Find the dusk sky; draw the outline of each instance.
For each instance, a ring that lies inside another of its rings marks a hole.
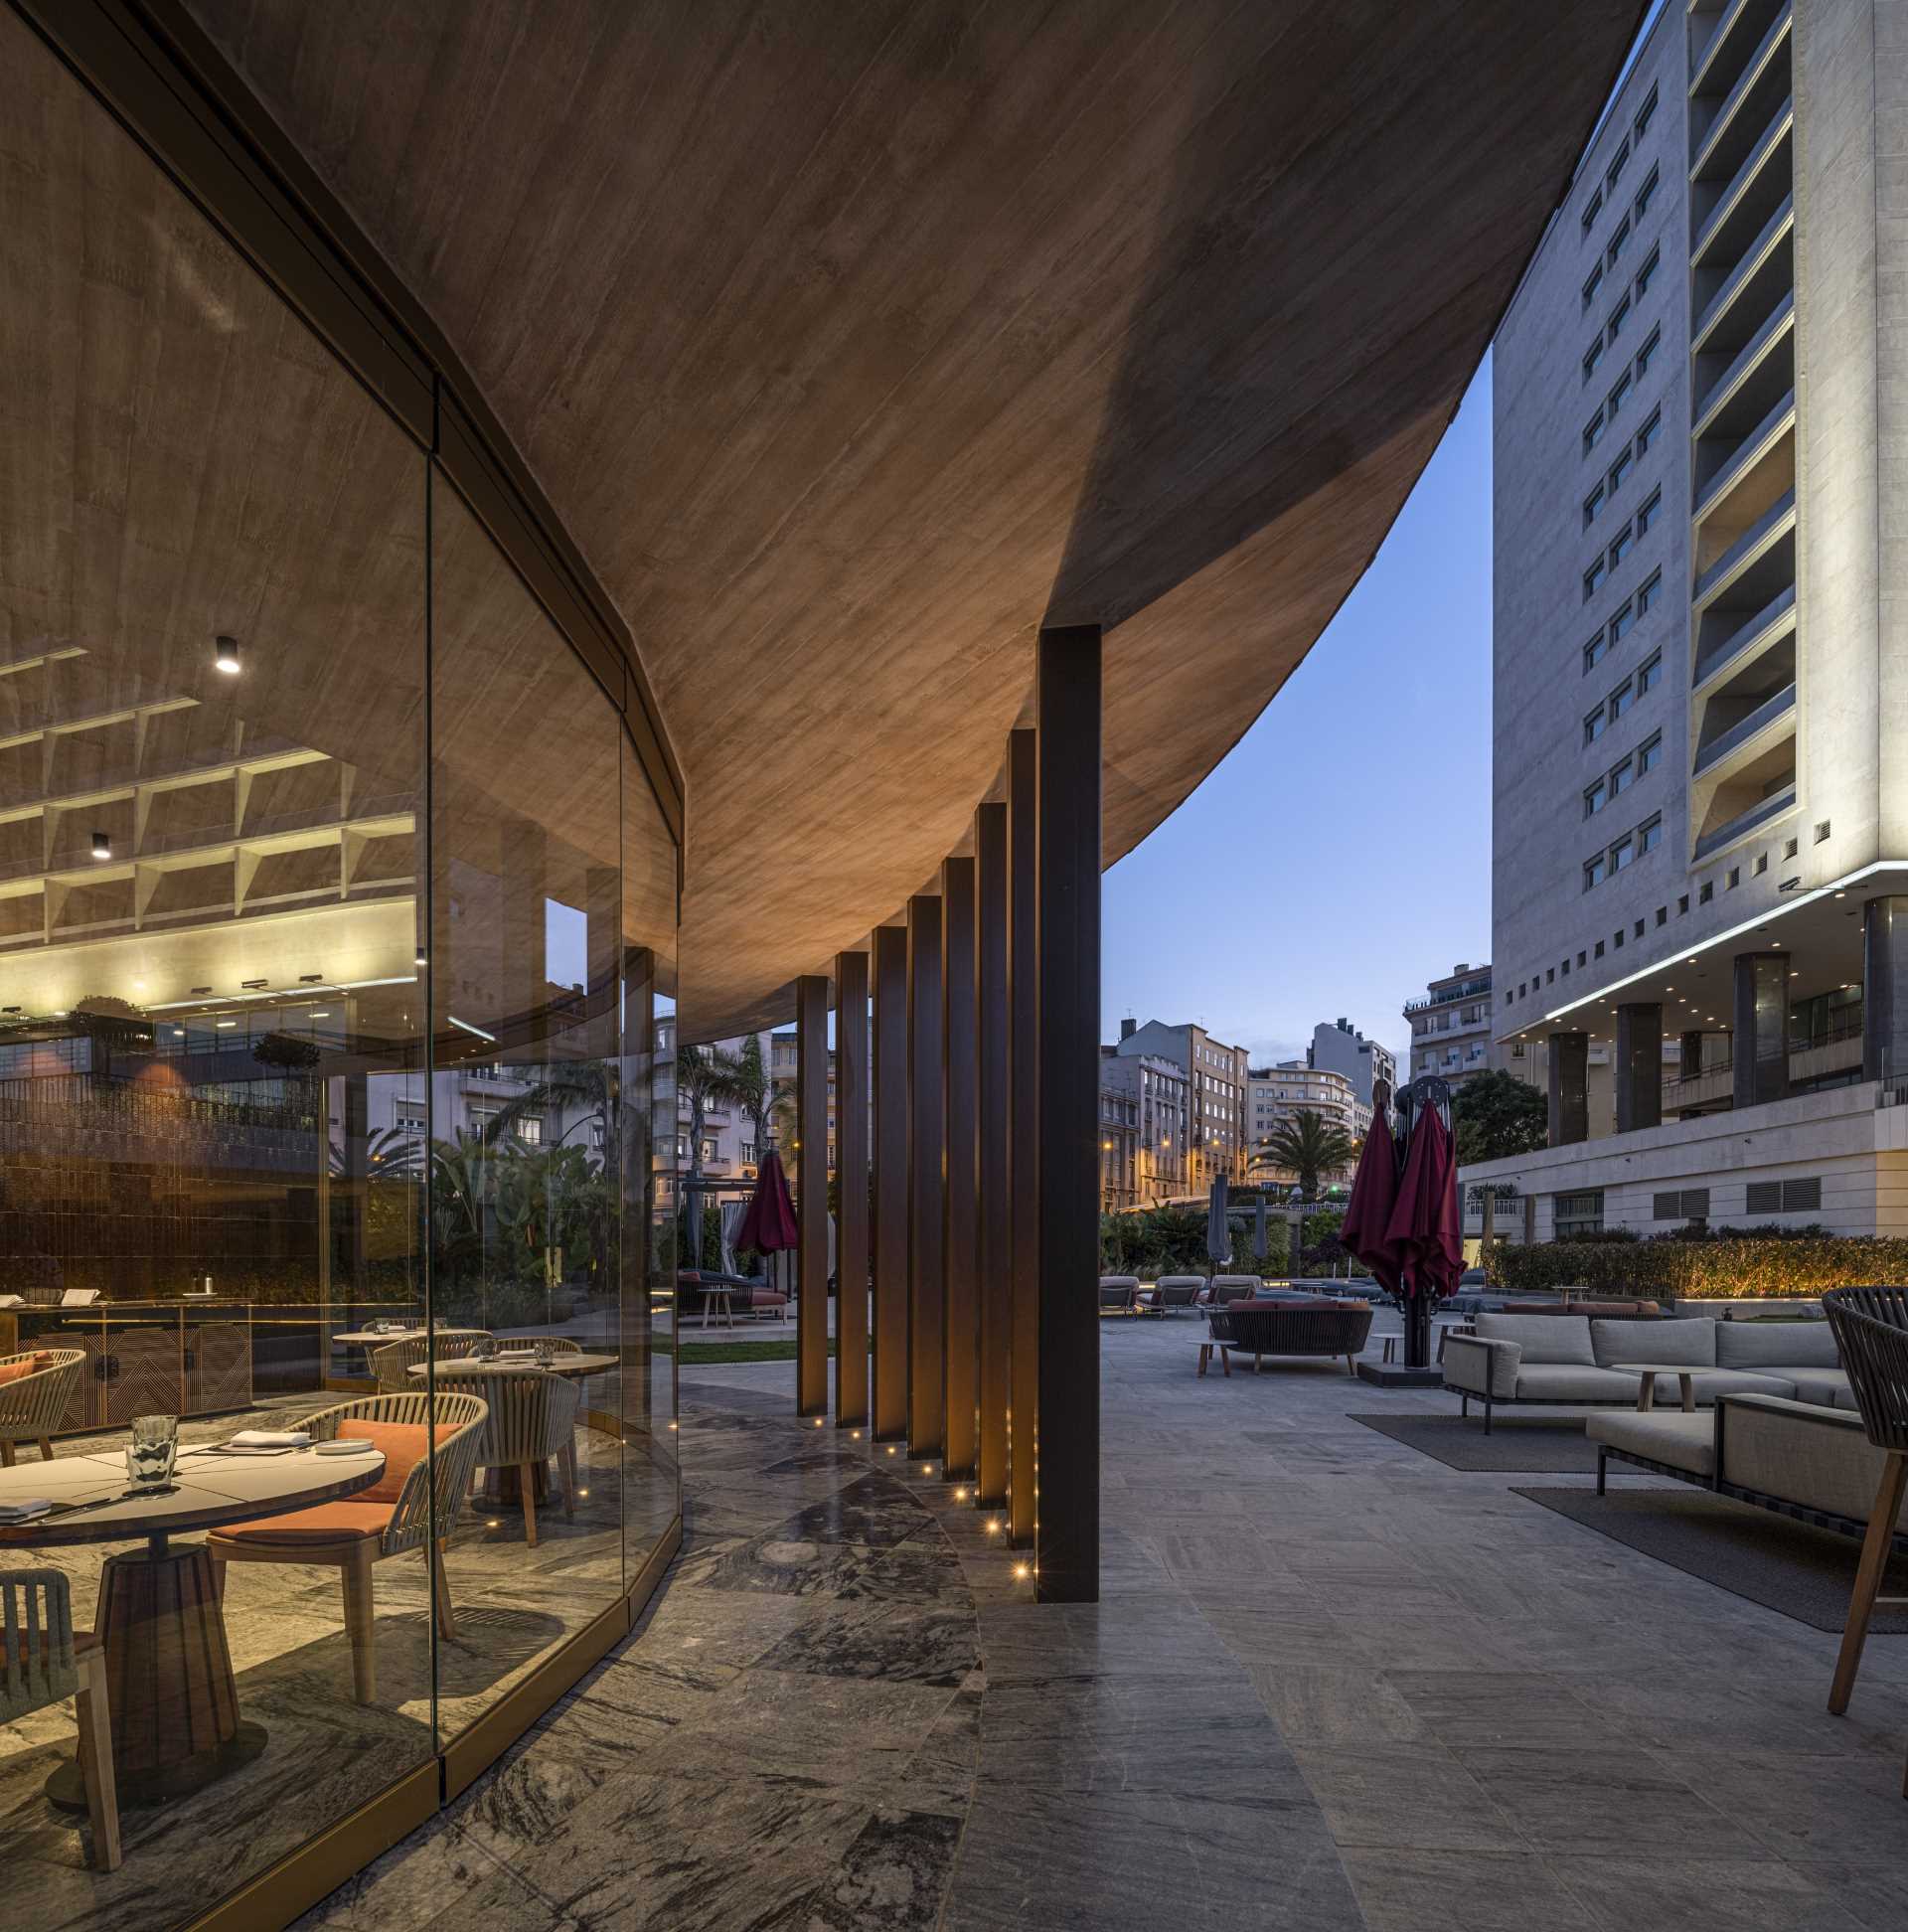
[[[1434,976],[1490,958],[1491,385],[1489,359],[1365,577],[1277,697],[1195,794],[1105,879],[1103,949],[1104,1039],[1115,1040],[1121,1015],[1197,1023],[1261,1060],[1300,1053],[1315,1023],[1343,1017],[1402,1054],[1408,1036],[1399,1008]]]

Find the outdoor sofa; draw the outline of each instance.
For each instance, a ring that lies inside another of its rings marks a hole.
[[[1224,1373],[1229,1375],[1231,1355],[1251,1356],[1256,1373],[1264,1357],[1344,1357],[1350,1372],[1355,1373],[1355,1357],[1366,1344],[1373,1316],[1368,1305],[1325,1298],[1234,1301],[1208,1313],[1210,1340],[1200,1348],[1198,1373],[1204,1374],[1210,1354],[1218,1353]]]
[[[1641,1375],[1613,1365],[1630,1363],[1705,1370],[1694,1378],[1695,1400],[1710,1403],[1726,1394],[1760,1394],[1852,1408],[1847,1378],[1840,1368],[1832,1332],[1827,1322],[1754,1323],[1733,1321],[1479,1313],[1473,1335],[1451,1334],[1445,1341],[1442,1367],[1446,1390],[1459,1394],[1464,1415],[1473,1399],[1483,1402],[1487,1435],[1495,1408],[1510,1404],[1637,1405]],[[1676,1405],[1681,1395],[1677,1376],[1658,1375],[1653,1396]]]

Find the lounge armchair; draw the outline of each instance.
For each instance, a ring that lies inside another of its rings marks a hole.
[[[98,1869],[113,1870],[121,1865],[118,1810],[110,1733],[105,1653],[94,1634],[73,1628],[70,1581],[65,1571],[49,1568],[0,1572],[0,1632],[5,1633],[0,1655],[0,1721],[10,1722],[73,1696],[79,1730],[79,1757],[92,1839],[92,1862]],[[16,1878],[28,1883],[17,1865]]]
[[[1223,1307],[1237,1301],[1258,1298],[1264,1289],[1264,1281],[1257,1276],[1215,1274],[1199,1298],[1200,1304],[1209,1307]]]
[[[480,1395],[437,1391],[434,1428],[427,1427],[432,1397],[414,1388],[406,1393],[368,1396],[319,1411],[296,1425],[321,1441],[347,1435],[369,1439],[386,1455],[386,1467],[378,1484],[348,1499],[215,1530],[208,1537],[215,1587],[223,1598],[226,1564],[237,1561],[339,1567],[342,1578],[346,1624],[352,1652],[355,1701],[363,1705],[377,1701],[372,1567],[378,1560],[412,1549],[424,1549],[431,1570],[437,1630],[445,1640],[456,1636],[443,1561],[443,1545],[464,1499],[488,1409]]]
[[[17,1443],[34,1442],[43,1460],[53,1459],[51,1436],[67,1425],[65,1418],[86,1359],[84,1350],[60,1348],[0,1356],[0,1466],[15,1467]]]
[[[1162,1313],[1183,1310],[1195,1311],[1205,1288],[1205,1278],[1193,1275],[1159,1276],[1152,1289],[1142,1291],[1139,1297],[1141,1304]]]
[[[1098,1301],[1099,1312],[1102,1316],[1132,1314],[1137,1312],[1139,1300],[1139,1280],[1134,1275],[1103,1275],[1099,1278]]]

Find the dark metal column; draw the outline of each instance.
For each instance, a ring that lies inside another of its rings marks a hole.
[[[865,1427],[870,1423],[869,1302],[871,1210],[870,1207],[871,1051],[869,1003],[870,963],[866,952],[838,953],[836,963],[836,1169],[839,1203],[837,1213],[836,1419],[841,1426]]]
[[[945,1261],[943,1477],[970,1480],[976,1474],[978,1351],[979,1141],[977,1041],[976,860],[964,857],[945,860],[942,871],[943,932],[943,1052],[945,1167],[943,1247]]]
[[[1789,962],[1786,953],[1754,952],[1734,956],[1734,1026],[1733,1076],[1734,1104],[1738,1109],[1787,1097],[1789,1089],[1788,1054]]]
[[[1699,1075],[1702,1070],[1703,1056],[1703,1033],[1699,1030],[1684,1030],[1680,1035],[1680,1057],[1679,1078],[1688,1079]]]
[[[1038,1228],[1039,1386],[1035,1579],[1042,1601],[1091,1602],[1099,1598],[1100,1373],[1096,1287],[1099,1225],[1098,1149],[1102,811],[1101,746],[1101,634],[1098,625],[1043,629],[1037,647],[1039,1047]]]
[[[795,1148],[795,1177],[798,1206],[797,1411],[800,1416],[824,1416],[828,1407],[828,1245],[827,1169],[828,981],[824,976],[799,976],[795,982],[797,1050]]]
[[[873,1427],[875,1440],[899,1441],[907,1430],[908,1298],[908,1095],[906,1054],[907,933],[902,927],[883,926],[874,930],[873,959],[874,1066],[874,1281]]]
[[[1552,1033],[1548,1042],[1548,1092],[1549,1102],[1548,1141],[1552,1147],[1584,1142],[1588,1137],[1588,1034],[1580,1031]]]
[[[999,1508],[1007,1504],[1012,1285],[1008,970],[1008,807],[1002,802],[980,806],[975,823],[978,945],[977,1111],[979,1122],[979,1432],[975,1496],[982,1507]]]
[[[1008,759],[1008,822],[1011,1232],[1011,1331],[1008,1535],[1014,1547],[1031,1547],[1034,1538],[1038,1389],[1038,1070],[1037,782],[1036,733],[1030,729],[1010,732]]]
[[[1619,1133],[1658,1126],[1662,1119],[1663,1045],[1663,1010],[1660,1003],[1620,1004],[1617,1010],[1616,1126]]]
[[[909,1346],[907,1451],[910,1458],[935,1458],[942,1454],[945,1411],[942,1354],[944,1343],[944,1247],[945,1128],[942,1069],[942,904],[938,896],[921,894],[910,897],[907,910],[907,1055],[909,1146]]]
[[[1908,897],[1889,895],[1869,899],[1864,906],[1863,1023],[1863,1080],[1898,1083],[1908,1079]]]

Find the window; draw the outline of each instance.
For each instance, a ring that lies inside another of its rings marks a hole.
[[[1660,516],[1662,505],[1662,491],[1660,487],[1648,497],[1636,515],[1636,533],[1640,537],[1646,534]]]
[[[1609,562],[1612,569],[1617,567],[1635,546],[1635,534],[1633,525],[1626,523],[1613,538],[1609,550]]]
[[[1605,633],[1600,629],[1583,648],[1583,672],[1587,674],[1599,663],[1605,654],[1607,647]]]
[[[1660,685],[1663,677],[1663,664],[1662,653],[1658,652],[1643,665],[1638,674],[1638,689],[1640,695],[1646,694]]]
[[[1638,590],[1636,599],[1638,616],[1646,614],[1660,598],[1662,586],[1662,572],[1658,570],[1645,580]],[[1644,523],[1640,513],[1639,528]],[[1655,514],[1653,509],[1652,520]]]
[[[1726,876],[1725,889],[1734,889],[1738,887],[1740,883],[1740,867],[1731,867]]]
[[[754,1165],[756,1161],[756,1152],[755,1145],[752,1141],[745,1140],[738,1142],[738,1162],[743,1165]]]
[[[1626,680],[1611,693],[1607,706],[1609,717],[1613,721],[1625,715],[1635,702],[1635,686],[1631,680]]]
[[[1618,929],[1613,936],[1612,944],[1617,949],[1621,949],[1625,943],[1625,935],[1622,929]],[[1628,863],[1627,858],[1620,863]]]
[[[1594,956],[1599,959],[1603,958],[1605,951],[1605,944],[1601,939],[1594,943]]]
[[[1633,836],[1627,836],[1613,845],[1610,852],[1610,867],[1612,872],[1617,872],[1626,868],[1635,858],[1635,845]],[[1622,944],[1622,934],[1618,933],[1615,937],[1618,944]]]
[[[525,1113],[518,1115],[512,1126],[512,1131],[518,1140],[529,1146],[541,1145],[543,1140],[544,1122],[541,1115]]]
[[[1646,296],[1660,266],[1661,250],[1660,245],[1654,246],[1638,271],[1635,280],[1635,292],[1638,302]]]
[[[1602,734],[1606,726],[1604,708],[1600,707],[1585,718],[1583,728],[1583,743],[1588,745],[1596,741]]]
[[[1582,286],[1582,309],[1587,312],[1592,305],[1604,278],[1603,265],[1600,258],[1595,264]]]
[[[1812,1213],[1821,1211],[1821,1177],[1804,1179],[1749,1183],[1746,1189],[1745,1211],[1753,1215],[1780,1213]]]
[[[1587,962],[1587,953],[1583,950],[1579,950],[1576,956],[1576,964],[1579,969],[1583,968]]]
[[[1630,156],[1630,145],[1627,135],[1619,144],[1606,173],[1606,186],[1613,188]]]
[[[1582,451],[1586,454],[1595,447],[1604,432],[1606,424],[1603,411],[1600,407],[1587,422],[1582,433]]]
[[[1603,1232],[1603,1190],[1590,1190],[1581,1192],[1561,1193],[1553,1197],[1553,1231],[1557,1240],[1566,1240],[1582,1234]]]
[[[1634,604],[1627,600],[1613,617],[1609,627],[1610,641],[1613,645],[1621,640],[1634,623]]]
[[[1634,136],[1640,142],[1651,124],[1658,106],[1658,86],[1654,83],[1639,110],[1634,125]]]
[[[1617,764],[1610,773],[1609,782],[1610,793],[1613,797],[1622,793],[1634,781],[1635,771],[1633,759],[1626,757]]]
[[[1644,219],[1659,187],[1660,175],[1659,169],[1653,166],[1637,194],[1634,203],[1634,217],[1639,224]]]
[[[1603,337],[1599,335],[1581,359],[1582,379],[1586,383],[1591,379],[1602,360],[1606,347]]]
[[[1662,839],[1662,820],[1660,815],[1653,818],[1640,827],[1636,835],[1639,853],[1646,853],[1657,849]],[[1665,917],[1663,908],[1659,908],[1659,924],[1663,923]]]
[[[1640,457],[1650,449],[1659,435],[1661,427],[1661,406],[1647,417],[1637,433],[1635,441],[1635,452]]]
[[[1627,447],[1617,455],[1609,474],[1609,488],[1613,494],[1624,482],[1634,466],[1634,457]]]
[[[1600,779],[1583,793],[1584,815],[1587,818],[1602,810],[1608,801],[1609,792],[1606,780]]]
[[[1601,884],[1606,876],[1606,856],[1601,852],[1583,865],[1583,889],[1587,891]]]
[[[1613,309],[1608,320],[1608,338],[1613,341],[1620,333],[1630,317],[1632,304],[1626,295]]]
[[[419,1103],[413,1104],[398,1103],[394,1110],[394,1130],[402,1135],[416,1137],[424,1135],[427,1130],[425,1105]]]
[[[1583,528],[1589,528],[1603,507],[1606,499],[1605,485],[1600,482],[1583,502]]]
[[[701,1158],[704,1163],[713,1163],[717,1157],[717,1142],[712,1137],[705,1137],[701,1142]]]
[[[1653,329],[1638,352],[1635,361],[1635,375],[1640,380],[1646,376],[1660,346],[1661,338],[1661,326]]]
[[[1794,837],[1784,841],[1783,856],[1785,861],[1795,859],[1798,855],[1798,842]]]
[[[1633,378],[1627,370],[1613,387],[1606,401],[1606,417],[1614,417],[1633,388]]]
[[[1546,970],[1545,985],[1554,984],[1556,976],[1556,968],[1550,968]]]
[[[1757,876],[1765,874],[1768,868],[1768,856],[1766,852],[1757,856],[1754,867],[1754,871]]]
[[[1689,909],[1689,898],[1687,894],[1679,895],[1677,910],[1679,915],[1685,915]]]
[[[1581,228],[1583,235],[1587,237],[1602,210],[1603,202],[1602,191],[1599,186],[1592,194],[1582,213],[1581,220]]]
[[[1606,251],[1606,259],[1613,266],[1626,248],[1631,238],[1631,226],[1627,218],[1620,222],[1611,239]]]
[[[1698,889],[1698,904],[1708,903],[1712,900],[1714,887],[1713,882],[1704,882]]]
[[[1658,732],[1648,739],[1639,749],[1636,755],[1639,773],[1646,773],[1654,769],[1661,763],[1663,746],[1662,733]]]
[[[1669,914],[1667,906],[1658,906],[1656,913],[1656,925],[1661,927],[1667,924]],[[1656,828],[1660,836],[1660,820]],[[1645,828],[1647,832],[1651,828]]]
[[[1600,555],[1585,572],[1582,581],[1582,591],[1583,599],[1586,603],[1592,599],[1601,586],[1606,573],[1606,564],[1604,557]]]

